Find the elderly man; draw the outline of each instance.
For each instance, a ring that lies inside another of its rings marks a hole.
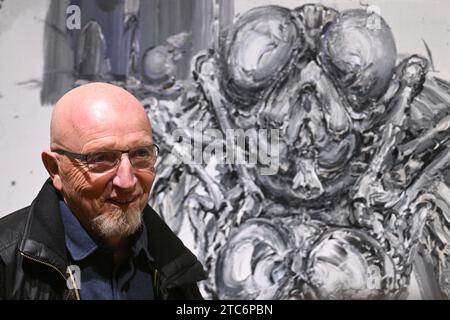
[[[53,111],[51,123],[51,149],[42,153],[42,161],[50,176],[31,206],[22,209],[0,219],[0,299],[202,299],[196,282],[205,278],[203,267],[147,203],[155,175],[155,164],[159,148],[153,143],[150,121],[139,101],[124,89],[106,83],[91,83],[71,90],[58,101]]]

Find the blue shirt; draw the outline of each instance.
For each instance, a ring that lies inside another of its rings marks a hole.
[[[66,245],[71,257],[71,264],[79,266],[81,274],[81,284],[80,293],[81,299],[105,299],[109,300],[130,299],[140,299],[149,300],[154,299],[152,275],[152,263],[154,260],[147,250],[147,233],[144,225],[132,236],[130,257],[115,268],[112,250],[95,242],[86,231],[74,214],[73,214],[64,201],[60,201],[60,209],[65,232]]]

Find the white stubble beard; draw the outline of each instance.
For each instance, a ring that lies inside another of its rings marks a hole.
[[[118,237],[123,238],[129,236],[133,234],[137,231],[140,226],[142,222],[142,215],[141,210],[133,208],[128,209],[124,211],[120,208],[113,208],[108,212],[100,215],[91,220],[91,226],[94,231],[100,236],[105,238]]]

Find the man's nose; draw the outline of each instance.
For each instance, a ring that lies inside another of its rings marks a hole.
[[[137,180],[136,176],[135,176],[133,167],[127,155],[123,154],[113,181],[113,185],[121,189],[126,190],[132,190],[136,186]]]

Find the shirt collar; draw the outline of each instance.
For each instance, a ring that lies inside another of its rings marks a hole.
[[[83,260],[94,252],[100,247],[86,231],[79,221],[64,201],[59,201],[60,209],[65,232],[65,237],[67,248],[73,260],[78,261]],[[137,256],[142,250],[149,261],[154,262],[154,258],[148,253],[148,242],[145,224],[141,224],[137,232],[132,237],[131,253],[133,258]]]
[[[74,260],[78,261],[82,260],[94,252],[98,247],[96,243],[90,236],[86,231],[79,221],[69,208],[64,201],[60,201],[59,204],[63,223],[65,232],[65,237],[67,249]]]
[[[149,261],[154,262],[154,258],[149,254],[148,249],[148,241],[146,228],[144,223],[143,222],[137,231],[133,236],[132,241],[131,251],[132,257],[137,257],[142,250]]]

